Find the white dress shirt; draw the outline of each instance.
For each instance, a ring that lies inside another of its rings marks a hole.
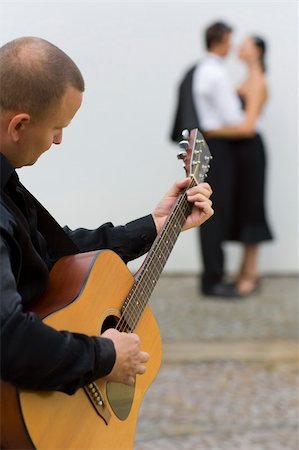
[[[200,62],[195,70],[193,78],[193,96],[196,111],[198,115],[201,128],[204,131],[220,128],[229,125],[238,125],[244,118],[241,102],[234,89],[229,79],[224,63],[223,58],[211,53],[208,53]]]

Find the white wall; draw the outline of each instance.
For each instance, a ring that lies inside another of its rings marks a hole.
[[[65,133],[63,144],[44,155],[34,167],[22,169],[20,176],[23,181],[48,208],[59,221],[72,227],[83,226],[92,228],[108,220],[120,224],[149,212],[170,184],[183,173],[180,163],[176,160],[176,147],[167,140],[175,102],[176,85],[185,69],[200,57],[202,50],[200,36],[207,25],[218,19],[228,20],[234,26],[236,44],[248,33],[254,32],[263,35],[269,43],[268,63],[271,98],[265,113],[265,136],[269,157],[267,192],[269,217],[276,239],[262,247],[261,264],[262,272],[285,273],[298,271],[298,160],[297,156],[298,140],[298,67],[297,2],[129,2],[10,2],[1,2],[0,34],[2,43],[22,35],[35,35],[49,40],[65,50],[75,61],[81,69],[86,81],[86,92],[83,106]],[[167,265],[167,270],[196,271],[201,267],[196,232],[192,231],[181,235]],[[231,57],[228,65],[235,84],[243,77],[243,67]],[[239,246],[230,244],[228,262],[231,269],[236,267],[239,254]]]

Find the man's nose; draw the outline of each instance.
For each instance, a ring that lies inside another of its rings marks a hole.
[[[59,134],[55,135],[53,139],[53,143],[58,145],[59,144],[62,142],[62,130]]]

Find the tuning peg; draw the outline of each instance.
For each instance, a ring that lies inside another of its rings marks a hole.
[[[187,156],[187,152],[185,151],[181,151],[181,152],[177,154],[177,159],[181,159],[184,160]]]
[[[189,131],[188,129],[184,129],[182,132],[182,137],[185,139],[189,139],[190,135]]]
[[[179,146],[185,150],[187,150],[187,149],[189,145],[189,141],[187,140],[183,140],[179,142]]]

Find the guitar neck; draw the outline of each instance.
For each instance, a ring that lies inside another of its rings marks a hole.
[[[186,193],[188,189],[196,185],[196,181],[193,177],[189,185],[180,195],[177,200],[172,211],[166,221],[163,227],[157,236],[141,268],[135,278],[134,284],[122,308],[122,316],[117,327],[121,331],[133,331],[135,328],[145,308],[161,274],[180,233],[188,215],[191,211],[192,205],[188,202]]]

